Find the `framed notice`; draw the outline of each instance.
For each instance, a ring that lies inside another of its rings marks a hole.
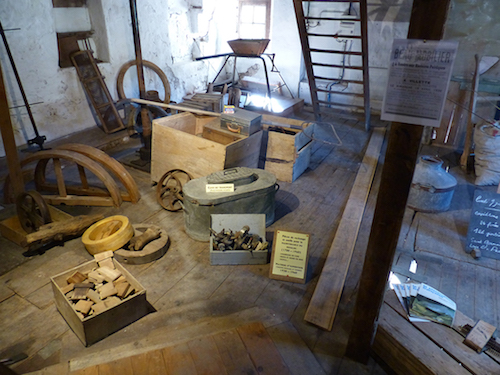
[[[388,80],[382,108],[381,119],[425,126],[439,127],[458,46],[458,42],[446,41],[435,41],[396,39],[393,43],[388,74]]]
[[[269,278],[299,283],[305,283],[307,275],[307,270],[310,235],[305,233],[276,230],[274,235],[273,248],[271,259],[271,265],[269,273]]]

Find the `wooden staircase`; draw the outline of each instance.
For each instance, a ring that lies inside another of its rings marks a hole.
[[[363,112],[367,131],[370,127],[370,106],[368,60],[367,25],[367,0],[294,0],[295,11],[302,47],[305,66],[309,83],[312,104],[317,122],[321,119],[320,108],[325,106]],[[344,88],[341,90],[332,90],[334,86]],[[319,95],[325,98],[320,100]]]

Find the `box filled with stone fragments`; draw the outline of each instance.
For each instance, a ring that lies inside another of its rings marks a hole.
[[[114,259],[112,251],[95,254],[95,259],[50,278],[51,280],[56,305],[58,310],[71,328],[84,345],[89,346],[130,324],[150,312],[150,306],[146,299],[146,290],[129,272]]]

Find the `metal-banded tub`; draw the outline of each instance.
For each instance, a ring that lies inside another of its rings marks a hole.
[[[210,241],[210,215],[215,214],[266,214],[266,227],[273,223],[275,215],[275,195],[278,188],[275,175],[265,170],[240,167],[236,167],[211,174],[211,175],[189,181],[183,186],[185,231],[190,237],[199,241]],[[234,191],[208,192],[206,186],[234,184]]]

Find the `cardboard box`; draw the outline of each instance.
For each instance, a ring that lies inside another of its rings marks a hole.
[[[186,112],[153,120],[151,178],[153,182],[158,182],[165,173],[173,169],[181,169],[187,172],[194,178],[198,178],[225,169],[239,166],[253,168],[258,168],[262,138],[262,131],[226,144],[203,137],[203,129],[204,125],[211,122],[220,124],[220,118],[209,116],[196,116],[190,113]]]
[[[211,228],[218,233],[223,229],[230,230],[234,232],[240,231],[243,226],[248,225],[250,229],[248,233],[257,234],[265,241],[266,237],[265,214],[211,214]],[[259,264],[266,264],[269,260],[269,250],[270,246],[265,250],[251,252],[243,250],[229,250],[223,251],[213,250],[213,236],[210,236],[210,257],[211,265],[236,265]]]
[[[264,169],[276,175],[277,179],[286,182],[294,182],[308,167],[310,162],[311,150],[313,143],[312,138],[314,134],[314,123],[304,123],[303,121],[275,116],[269,115],[263,115],[263,127],[265,131],[264,143],[267,142]],[[268,130],[273,128],[274,124],[279,124],[278,128],[285,129],[287,133]]]
[[[51,281],[56,305],[58,310],[73,331],[86,347],[91,345],[132,323],[150,312],[148,303],[146,299],[146,291],[142,285],[122,266],[117,261],[113,259],[116,268],[124,275],[128,283],[137,290],[131,295],[124,299],[117,305],[94,315],[88,316],[82,319],[78,315],[73,305],[66,297],[61,289],[67,285],[66,279],[77,271],[84,274],[99,266],[94,260],[73,268],[55,276],[51,277]]]

